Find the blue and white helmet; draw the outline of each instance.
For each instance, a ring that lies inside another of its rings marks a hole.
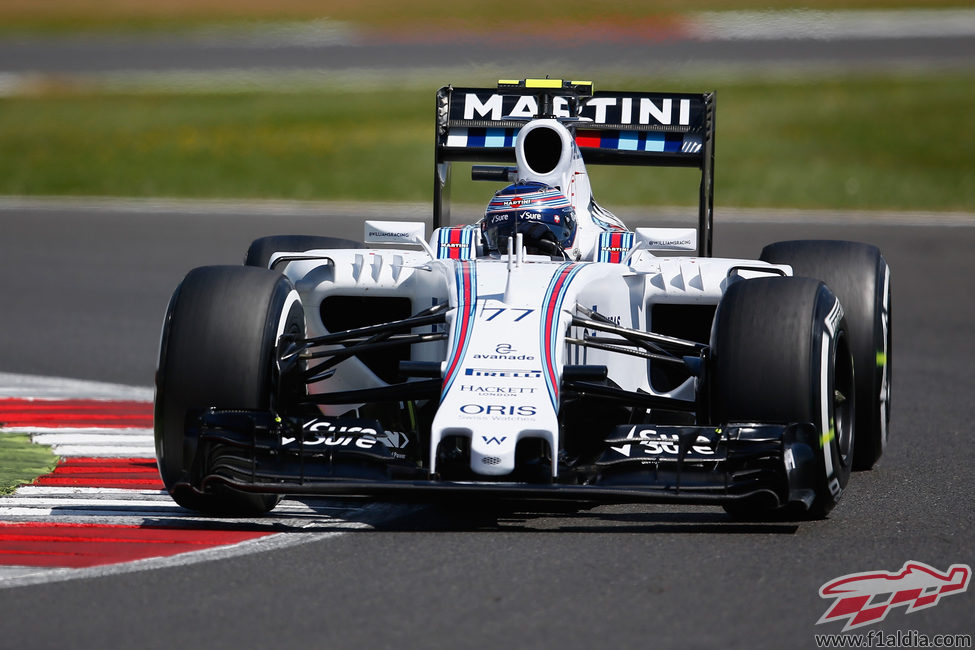
[[[507,239],[521,232],[527,251],[550,255],[563,255],[565,250],[570,248],[575,238],[577,225],[574,210],[570,202],[560,190],[539,182],[523,181],[498,190],[490,202],[480,225],[487,250],[494,252],[503,252],[507,250]]]

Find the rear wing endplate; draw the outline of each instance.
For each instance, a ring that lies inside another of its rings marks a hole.
[[[500,82],[498,88],[470,88],[447,86],[440,89],[436,97],[434,228],[449,225],[449,198],[446,194],[452,161],[507,163],[515,161],[515,143],[519,129],[530,119],[540,114],[556,117],[572,130],[586,164],[664,166],[696,168],[700,170],[698,255],[710,257],[712,248],[715,93],[691,94],[684,93],[592,92],[592,83],[541,79]]]

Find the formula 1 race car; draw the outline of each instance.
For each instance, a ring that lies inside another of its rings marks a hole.
[[[871,468],[887,443],[891,370],[890,271],[878,248],[867,244],[831,241],[791,241],[766,245],[759,260],[713,258],[711,251],[715,94],[594,92],[590,82],[532,79],[500,82],[496,88],[441,88],[436,95],[435,192],[430,236],[423,222],[365,221],[364,243],[320,236],[270,236],[253,241],[243,265],[194,268],[175,290],[165,318],[156,378],[155,441],[160,474],[174,500],[187,508],[223,514],[268,512],[284,494],[370,497],[430,501],[441,497],[597,503],[646,502],[721,505],[735,517],[824,516],[837,503],[854,468]],[[682,166],[701,171],[697,227],[629,229],[593,198],[587,164]],[[454,161],[472,162],[472,179],[500,183],[479,222],[450,226],[446,186]]]

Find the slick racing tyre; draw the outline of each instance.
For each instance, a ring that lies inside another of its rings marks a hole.
[[[253,241],[246,254],[244,265],[249,266],[268,268],[272,255],[279,252],[293,252],[300,253],[311,250],[322,249],[356,249],[365,247],[361,243],[346,239],[322,236],[298,235],[277,235],[263,237]]]
[[[164,322],[156,379],[156,395],[154,417],[156,454],[161,477],[174,500],[183,507],[220,515],[265,513],[274,507],[281,498],[275,495],[253,494],[218,486],[202,494],[188,486],[194,479],[192,472],[198,441],[187,429],[187,419],[207,408],[265,410],[269,408],[277,339],[283,333],[304,334],[304,315],[302,305],[290,280],[283,275],[269,270],[236,266],[209,266],[192,270],[173,293]]]
[[[809,475],[814,498],[805,516],[824,517],[835,505],[850,477],[854,436],[853,366],[841,304],[823,282],[806,278],[777,277],[737,281],[729,287],[718,306],[713,327],[711,389],[712,421],[716,424],[743,423],[812,423],[816,428],[815,442],[811,445],[815,468]],[[743,502],[725,507],[734,516],[751,518],[770,516],[776,511],[768,502]]]
[[[765,246],[760,259],[771,263],[791,265],[795,276],[815,278],[824,281],[839,299],[844,308],[854,362],[856,383],[856,442],[853,465],[854,470],[871,469],[882,455],[887,445],[889,428],[892,361],[891,346],[891,291],[889,266],[877,247],[855,242],[810,240],[781,242]]]

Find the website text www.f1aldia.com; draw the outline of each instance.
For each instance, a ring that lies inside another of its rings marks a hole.
[[[877,630],[863,633],[831,634],[814,634],[816,648],[972,648],[972,634],[942,634],[928,635],[915,630],[888,632]]]

